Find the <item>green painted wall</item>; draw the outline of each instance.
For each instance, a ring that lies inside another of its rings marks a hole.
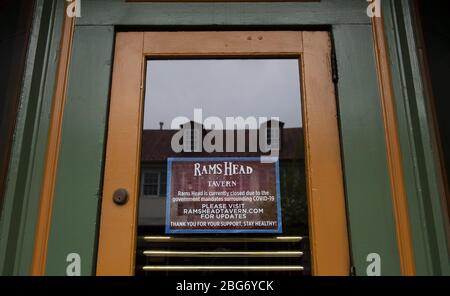
[[[365,275],[367,266],[366,257],[373,252],[381,255],[381,269],[383,275],[396,275],[400,274],[398,253],[389,176],[387,164],[386,146],[379,94],[376,74],[372,30],[370,25],[339,25],[333,27],[334,38],[339,72],[338,94],[339,112],[341,127],[341,138],[350,234],[354,264],[357,275]]]
[[[101,196],[101,182],[103,173],[103,153],[105,145],[105,129],[107,118],[110,78],[114,37],[114,31],[112,27],[106,26],[92,26],[88,27],[78,27],[74,35],[74,43],[70,67],[68,92],[62,130],[62,136],[56,181],[51,231],[48,247],[47,266],[47,275],[58,275],[65,274],[67,265],[66,260],[67,255],[71,253],[79,253],[82,261],[82,274],[90,274],[94,273],[98,222],[98,214]]]

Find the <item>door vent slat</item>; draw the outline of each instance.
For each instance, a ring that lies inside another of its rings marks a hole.
[[[264,266],[259,266],[146,266],[142,267],[142,270],[147,271],[223,271],[229,272],[236,271],[260,271],[264,272],[269,271],[295,271],[300,272],[304,270],[304,267],[300,266]]]
[[[292,243],[297,243],[302,241],[305,237],[300,236],[272,237],[256,237],[228,238],[206,237],[182,237],[160,236],[140,236],[139,239],[148,242],[178,242],[183,243],[190,242],[213,243],[249,243],[253,242],[270,243],[277,243],[281,242]]]
[[[299,258],[303,256],[303,252],[299,251],[174,251],[144,250],[143,255],[151,257],[215,257],[232,257],[236,258],[241,257],[270,257]]]
[[[140,235],[138,241],[136,271],[136,275],[151,275],[161,273],[166,275],[187,272],[195,272],[205,274],[217,272],[226,273],[242,273],[246,274],[254,272],[259,274],[266,273],[276,273],[288,275],[310,273],[309,248],[308,238],[304,236],[253,237],[197,236],[152,236]]]

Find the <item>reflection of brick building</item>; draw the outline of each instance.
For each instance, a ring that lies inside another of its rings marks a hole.
[[[141,185],[139,213],[139,224],[149,226],[164,226],[165,201],[166,197],[167,158],[172,157],[256,157],[267,154],[261,153],[258,144],[256,152],[250,152],[248,139],[251,133],[246,129],[245,134],[245,152],[217,152],[209,153],[205,151],[199,152],[188,152],[174,153],[171,147],[172,138],[179,130],[144,130],[142,142],[141,173]],[[305,217],[297,222],[291,221],[287,224],[298,227],[306,227],[307,216],[305,196],[305,170],[303,136],[303,128],[283,128],[280,133],[280,150],[279,154],[280,166],[280,180],[281,198],[283,210],[288,204],[290,211],[283,211],[283,219],[289,219],[289,212]],[[237,139],[237,131],[223,131],[223,145],[225,150],[227,137]],[[269,136],[268,143],[275,140]],[[209,132],[203,130],[203,136]]]

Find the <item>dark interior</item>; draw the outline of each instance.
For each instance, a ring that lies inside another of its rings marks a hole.
[[[30,0],[1,0],[0,5],[0,107],[0,211],[2,206],[9,160],[18,107],[24,69],[30,29],[32,20],[34,1]]]
[[[449,85],[450,77],[450,1],[427,1],[421,0],[418,7],[421,15],[421,25],[423,32],[425,51],[431,83],[432,95],[431,102],[434,107],[432,111],[435,113],[437,125],[437,132],[441,147],[441,160],[444,171],[444,178],[446,179],[447,199],[448,205],[450,209],[450,199],[448,190],[450,182],[450,118],[449,114],[450,110],[450,89]]]

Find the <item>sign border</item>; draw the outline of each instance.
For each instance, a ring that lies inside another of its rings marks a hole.
[[[277,216],[278,228],[273,230],[257,229],[246,229],[242,230],[232,229],[227,229],[213,230],[201,229],[197,230],[193,229],[173,230],[170,226],[170,210],[171,190],[172,162],[205,161],[260,161],[262,157],[183,157],[177,158],[171,157],[167,159],[166,206],[165,234],[210,234],[214,233],[229,234],[262,234],[260,233],[269,234],[282,234],[282,218],[280,192],[280,182],[279,159],[275,162],[276,184],[276,194]]]

